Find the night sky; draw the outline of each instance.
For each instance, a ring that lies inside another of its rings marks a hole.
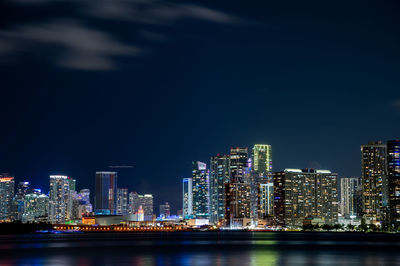
[[[0,126],[0,172],[10,172],[19,181],[28,180],[47,191],[50,174],[65,174],[77,179],[77,188],[94,188],[95,171],[108,170],[108,165],[134,165],[132,169],[120,170],[118,185],[142,193],[154,193],[156,213],[160,202],[171,202],[173,213],[181,207],[181,179],[191,175],[191,160],[209,161],[209,157],[218,153],[228,153],[231,146],[251,146],[256,143],[273,145],[273,169],[314,167],[335,171],[341,176],[360,176],[360,145],[371,140],[386,140],[400,137],[400,7],[399,1],[215,1],[89,0],[8,0],[0,2]]]

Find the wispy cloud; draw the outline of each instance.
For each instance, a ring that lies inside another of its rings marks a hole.
[[[119,56],[133,56],[141,54],[144,48],[132,43],[130,36],[121,36],[116,39],[112,29],[96,28],[89,27],[94,20],[119,21],[126,23],[132,23],[132,28],[136,31],[138,36],[149,41],[159,42],[167,39],[167,35],[161,30],[149,30],[147,26],[162,25],[172,27],[180,20],[189,19],[225,24],[236,24],[244,21],[235,16],[197,4],[177,3],[168,1],[148,0],[68,0],[9,0],[17,6],[21,6],[25,8],[51,5],[59,3],[70,6],[73,11],[68,21],[60,21],[60,18],[49,15],[44,22],[29,23],[25,22],[18,22],[6,29],[0,30],[0,62],[8,62],[17,56],[23,53],[39,54],[39,59],[45,59],[60,67],[83,70],[110,70],[116,68],[115,58]],[[55,49],[57,56],[51,57],[42,52],[48,48]]]
[[[78,22],[68,21],[53,21],[48,23],[26,26],[22,26],[13,30],[5,31],[0,31],[0,43],[2,43],[4,48],[0,50],[0,54],[14,54],[20,52],[28,52],[31,47],[39,45],[42,46],[55,47],[60,50],[59,54],[54,58],[54,62],[59,66],[69,68],[85,70],[110,70],[116,67],[113,61],[113,56],[135,55],[139,54],[140,50],[133,46],[126,45],[120,42],[116,41],[113,37],[106,33],[88,28]],[[43,54],[38,56],[44,59],[47,55]]]

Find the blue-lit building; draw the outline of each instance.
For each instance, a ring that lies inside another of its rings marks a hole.
[[[183,178],[182,182],[183,188],[183,202],[182,215],[184,219],[191,219],[193,216],[193,191],[192,178]]]
[[[225,190],[225,186],[230,180],[230,166],[229,162],[230,158],[229,155],[219,155],[211,157],[210,164],[210,222],[215,224],[224,219],[225,217],[225,198],[226,194]]]
[[[387,141],[387,173],[388,179],[389,197],[390,219],[391,224],[396,226],[400,226],[400,140],[393,140],[391,141]]]
[[[192,161],[192,183],[193,205],[193,214],[195,218],[204,218],[209,219],[209,171],[206,164],[202,162],[196,161]]]
[[[99,215],[115,215],[117,211],[117,172],[99,171],[101,172],[96,172],[95,189],[95,213]]]

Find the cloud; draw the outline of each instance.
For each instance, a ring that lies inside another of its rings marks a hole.
[[[100,0],[95,2],[91,1],[87,2],[86,8],[84,12],[89,15],[100,18],[125,20],[147,24],[169,24],[181,19],[196,19],[219,23],[238,23],[242,20],[236,17],[220,11],[215,10],[205,7],[193,4],[177,4],[164,1],[121,0]]]
[[[42,6],[47,15],[42,17],[39,13],[37,18],[46,19],[45,22],[16,22],[7,29],[0,30],[0,62],[9,62],[17,56],[23,54],[34,54],[47,61],[60,67],[83,70],[111,70],[117,68],[115,58],[119,56],[132,56],[143,54],[144,48],[139,49],[137,44],[116,39],[112,32],[116,31],[120,33],[115,27],[120,27],[119,21],[128,25],[139,39],[155,42],[165,41],[168,36],[162,31],[165,27],[153,27],[160,25],[172,27],[180,20],[191,19],[223,24],[236,24],[244,21],[240,18],[223,12],[199,5],[186,3],[154,0],[20,0],[9,0],[18,8],[31,8],[36,13]],[[58,11],[59,3],[68,10],[68,20],[61,20],[52,10]],[[96,29],[88,27],[87,25],[97,25]],[[133,39],[129,36],[123,36],[129,40]],[[109,24],[97,23],[100,20]],[[47,49],[52,52],[47,55]],[[108,22],[115,22],[119,22],[114,24]],[[101,24],[104,28],[99,28]]]
[[[136,55],[140,53],[140,49],[133,46],[129,46],[119,42],[110,35],[100,31],[88,28],[77,22],[65,22],[56,21],[42,24],[20,27],[16,29],[7,31],[0,31],[0,55],[22,52],[29,52],[31,48],[39,45],[52,47],[55,46],[60,50],[59,55],[54,58],[55,63],[62,67],[85,70],[108,70],[116,68],[111,57],[117,56],[132,55]],[[38,56],[44,58],[47,56],[43,54]]]
[[[51,4],[59,2],[63,2],[75,6],[75,8],[86,15],[105,19],[122,20],[134,21],[143,23],[158,24],[170,23],[180,19],[197,19],[219,23],[238,23],[244,21],[238,17],[206,7],[194,4],[176,3],[170,1],[148,0],[99,0],[95,1],[91,0],[72,0],[68,1],[62,0],[12,0],[14,3],[22,5],[36,5]]]

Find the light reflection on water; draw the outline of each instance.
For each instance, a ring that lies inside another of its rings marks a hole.
[[[40,237],[34,236],[10,238],[9,240],[0,239],[0,266],[17,265],[69,265],[80,266],[103,265],[137,265],[141,266],[150,265],[241,265],[300,265],[372,265],[400,265],[400,252],[386,250],[387,246],[397,247],[400,241],[386,241],[381,239],[374,242],[379,250],[375,250],[375,246],[367,250],[362,247],[373,245],[374,241],[364,241],[363,235],[360,239],[350,236],[348,242],[344,239],[332,239],[331,235],[319,236],[321,235],[304,236],[300,234],[289,237],[285,235],[261,234],[254,234],[208,235],[184,234],[179,236],[173,235],[127,236],[123,235],[88,235],[83,237],[65,236],[46,236]]]
[[[325,253],[319,254],[313,254],[310,252],[291,252],[261,251],[257,251],[230,253],[209,253],[185,252],[178,254],[165,254],[121,255],[115,256],[112,254],[96,256],[80,256],[54,255],[26,258],[0,258],[0,265],[4,266],[19,265],[74,265],[78,266],[101,265],[136,265],[140,266],[151,265],[193,265],[197,266],[214,265],[308,265],[390,265],[399,265],[400,256],[380,255],[376,254],[371,256],[360,256],[356,254],[329,254]]]
[[[400,257],[386,254],[377,254],[362,256],[358,254],[337,254],[304,252],[289,252],[267,251],[255,250],[257,251],[239,252],[233,254],[229,252],[222,253],[188,252],[184,252],[176,254],[149,254],[121,255],[115,256],[111,253],[106,255],[93,256],[55,255],[42,255],[41,257],[19,258],[0,258],[0,265],[4,266],[19,265],[74,265],[78,266],[101,265],[136,265],[140,266],[151,265],[193,265],[197,266],[214,265],[308,265],[390,265],[399,265]]]

